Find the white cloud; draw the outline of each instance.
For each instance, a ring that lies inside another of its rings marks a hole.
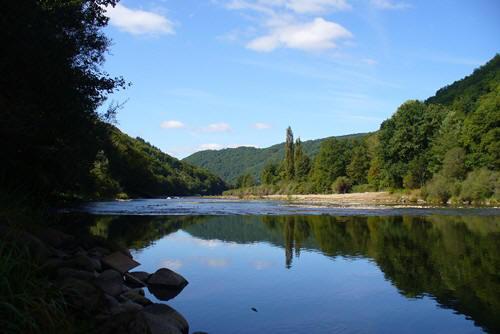
[[[106,7],[106,14],[110,19],[110,24],[123,31],[136,35],[149,35],[172,34],[174,33],[173,23],[169,19],[162,15],[152,12],[136,9],[130,9],[118,3],[115,7],[110,6]]]
[[[172,270],[176,270],[180,269],[183,265],[183,261],[182,261],[178,259],[165,259],[160,262],[161,267],[162,266]]]
[[[377,8],[382,9],[396,10],[397,9],[405,9],[413,7],[409,4],[404,2],[396,2],[392,0],[371,0],[372,5]]]
[[[223,148],[224,146],[220,144],[212,143],[207,143],[205,144],[201,144],[199,147],[200,150],[218,150]]]
[[[335,48],[337,39],[343,39],[353,37],[350,32],[339,24],[318,17],[308,23],[290,23],[273,27],[269,34],[257,38],[249,42],[246,46],[250,49],[261,52],[269,52],[281,47],[309,51],[317,51]]]
[[[313,14],[329,12],[339,10],[346,10],[351,8],[351,7],[346,0],[232,0],[226,6],[226,8],[234,10],[251,10],[269,15],[274,14],[276,10],[286,10],[298,14]]]
[[[160,126],[165,129],[177,129],[184,128],[185,126],[185,124],[180,121],[174,120],[170,120],[162,122]]]
[[[320,13],[335,10],[346,10],[351,8],[351,7],[346,0],[290,0],[286,2],[286,6],[294,11],[298,13]]]
[[[366,58],[362,59],[362,62],[368,65],[376,65],[379,63],[375,60],[370,58]]]
[[[271,125],[267,123],[258,122],[253,124],[253,127],[258,130],[263,130],[270,129],[272,127]]]
[[[204,128],[203,131],[208,132],[230,132],[231,130],[231,126],[227,123],[222,122],[220,123],[213,123]]]

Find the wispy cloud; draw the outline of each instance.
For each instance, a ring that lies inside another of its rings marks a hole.
[[[219,132],[229,132],[231,131],[231,127],[228,123],[222,122],[218,123],[214,123],[210,124],[202,129],[202,131],[207,132],[212,132],[210,133]]]
[[[258,130],[263,130],[270,129],[272,128],[271,124],[259,122],[252,124],[253,128],[254,128]]]
[[[407,9],[412,7],[412,5],[408,3],[404,2],[400,2],[392,0],[371,0],[371,4],[375,7],[380,9],[393,10]]]
[[[185,124],[183,122],[176,120],[169,120],[161,123],[161,128],[168,129],[176,129],[185,128]]]
[[[334,22],[328,21],[322,18],[315,18],[313,21],[305,23],[287,23],[278,25],[272,28],[266,35],[255,38],[247,44],[247,48],[257,51],[264,52],[269,52],[281,47],[309,51],[317,51],[335,48],[337,40],[352,37],[352,34],[346,29],[340,25]]]
[[[110,24],[125,32],[135,35],[151,35],[174,34],[174,29],[173,24],[166,16],[156,13],[139,9],[132,9],[118,3],[115,7],[110,6],[106,7],[106,14],[110,19]]]
[[[172,270],[177,270],[179,269],[184,265],[183,261],[182,261],[178,259],[165,259],[160,262],[161,267],[162,266]]]
[[[346,0],[234,0],[225,4],[226,8],[230,10],[248,11],[257,15],[252,18],[253,22],[258,22],[258,26],[251,29],[256,31],[255,36],[245,43],[247,48],[259,52],[269,52],[281,48],[287,48],[305,51],[319,51],[336,48],[338,40],[352,38],[353,34],[344,27],[337,23],[319,16],[319,15],[339,10],[347,10],[351,8]],[[237,35],[231,35],[232,39],[237,38]]]
[[[220,144],[214,143],[207,143],[205,144],[201,144],[199,147],[200,150],[218,150],[223,148],[224,146]]]

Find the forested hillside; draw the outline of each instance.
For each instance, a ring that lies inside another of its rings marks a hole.
[[[111,0],[87,1],[34,1],[6,2],[2,9],[2,18],[0,22],[4,47],[0,55],[0,138],[4,145],[0,170],[0,199],[4,206],[30,206],[53,205],[61,200],[110,197],[123,193],[133,196],[156,196],[174,194],[211,194],[220,192],[225,184],[218,178],[203,170],[178,161],[139,139],[130,138],[111,125],[116,115],[117,107],[112,104],[106,109],[105,103],[110,93],[128,87],[124,79],[110,76],[102,67],[111,42],[101,30],[109,23],[104,9],[107,5],[114,6],[117,1]]]
[[[234,184],[239,176],[243,174],[249,174],[256,180],[260,180],[260,175],[265,166],[270,163],[278,163],[284,158],[285,152],[285,143],[280,143],[267,148],[242,147],[217,150],[208,150],[197,152],[182,160],[197,166],[202,167],[219,176],[226,182]],[[302,143],[305,151],[309,156],[314,157],[319,151],[321,143],[330,138],[322,138],[324,139],[309,140]],[[352,134],[354,135],[339,136],[338,139],[357,138],[361,138],[367,134]]]
[[[421,190],[420,196],[431,202],[457,202],[498,201],[500,196],[500,54],[465,78],[439,90],[434,96],[424,101],[411,100],[404,102],[390,118],[382,123],[378,132],[360,137],[341,140],[332,138],[322,141],[315,156],[308,154],[305,144],[298,141],[294,142],[292,129],[287,129],[284,159],[271,161],[263,170],[260,179],[261,187],[252,187],[255,183],[251,175],[241,175],[236,183],[237,187],[245,189],[231,193],[322,193],[394,189]]]
[[[225,184],[220,178],[203,169],[196,167],[172,157],[140,138],[133,138],[123,133],[114,126],[107,125],[107,136],[103,150],[99,151],[97,159],[92,170],[94,184],[93,189],[95,197],[111,197],[121,193],[136,197],[151,197],[167,195],[219,194],[225,189]]]

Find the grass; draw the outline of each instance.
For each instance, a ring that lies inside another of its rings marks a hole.
[[[63,296],[54,284],[50,282],[45,274],[32,256],[27,246],[16,242],[16,232],[10,232],[0,237],[0,297],[0,326],[2,333],[27,333],[77,333],[71,321]]]

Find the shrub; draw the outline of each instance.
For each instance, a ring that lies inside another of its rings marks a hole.
[[[437,173],[422,189],[422,194],[425,199],[430,202],[443,204],[447,202],[453,194],[455,186],[456,188],[455,182]]]
[[[332,190],[336,193],[346,193],[350,191],[352,187],[352,183],[348,178],[344,176],[339,176],[332,185]]]
[[[462,189],[460,193],[461,199],[469,202],[485,200],[490,198],[495,195],[498,196],[500,187],[500,173],[483,168],[469,173],[466,178],[462,185]]]

